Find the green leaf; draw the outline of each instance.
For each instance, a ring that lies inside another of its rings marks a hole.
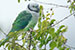
[[[40,18],[42,14],[42,10],[40,10],[39,14]]]
[[[56,31],[55,30],[54,28],[50,28],[49,31],[50,34],[52,34]]]
[[[8,43],[7,45],[6,43],[6,47],[10,44]]]
[[[46,20],[49,20],[51,18],[47,17],[46,16]]]
[[[40,43],[44,45],[45,43],[45,39],[41,39],[40,41],[42,42]]]
[[[20,0],[18,0],[18,3],[20,3]]]
[[[8,50],[10,50],[10,44],[8,47]]]
[[[64,45],[63,47],[59,47],[59,50],[65,50],[66,47]]]
[[[44,50],[46,49],[41,49]]]
[[[54,15],[54,12],[51,14]]]
[[[41,5],[40,4],[40,9],[43,10],[43,6]]]
[[[70,48],[65,49],[68,50],[70,50]]]
[[[22,39],[25,37],[26,33],[23,33],[22,35]]]
[[[51,36],[49,36],[46,41],[46,45],[51,39]]]
[[[64,25],[62,25],[58,28],[61,29],[66,26]]]
[[[65,28],[60,31],[62,32],[66,32],[67,31],[67,27],[65,27]]]
[[[24,38],[22,41],[23,42],[22,46],[24,46],[26,41]]]
[[[57,45],[55,41],[52,41],[49,45],[51,49],[54,49]]]
[[[50,49],[48,50],[52,50],[54,49]]]
[[[49,13],[47,14],[45,15],[48,16],[51,14]]]
[[[32,36],[36,35],[35,34],[35,32],[32,32]]]
[[[33,46],[32,50],[36,50]]]
[[[59,41],[57,45],[57,49],[58,48],[62,46],[62,42]]]
[[[40,44],[39,47],[41,48],[43,45],[44,44]]]
[[[57,20],[53,19],[52,19],[50,23],[51,26],[54,22],[55,21]]]
[[[42,17],[45,18],[45,15],[43,13]]]

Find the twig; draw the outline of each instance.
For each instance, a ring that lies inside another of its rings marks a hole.
[[[20,41],[24,39],[25,38],[26,40],[29,40],[29,39],[26,39],[27,38],[25,37],[21,39],[16,40],[16,41]]]
[[[14,43],[15,44],[26,50],[23,46],[17,43]],[[14,42],[9,41],[7,42],[12,43]]]
[[[45,45],[45,50],[46,50],[46,43]]]
[[[3,45],[4,50],[6,50],[6,49]]]
[[[75,49],[75,47],[70,46],[66,44],[64,45],[72,49]]]
[[[52,3],[47,3],[34,0],[32,1],[40,3],[42,4],[51,5],[58,7],[69,8],[69,6],[60,5]]]
[[[29,50],[30,50],[32,38],[32,30],[30,33],[30,39]]]
[[[58,24],[62,22],[67,19],[75,13],[73,13],[69,15],[64,18],[55,24],[50,27],[53,27]]]

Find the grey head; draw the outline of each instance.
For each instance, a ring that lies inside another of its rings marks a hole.
[[[39,8],[40,10],[39,5],[40,4],[35,3],[31,3],[27,5],[29,6],[27,8],[31,11],[38,13],[39,13]]]

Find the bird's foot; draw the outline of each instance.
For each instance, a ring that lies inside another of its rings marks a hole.
[[[31,33],[33,30],[31,27],[30,29],[29,29]]]

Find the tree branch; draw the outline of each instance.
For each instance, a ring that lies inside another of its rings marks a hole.
[[[64,45],[72,49],[75,49],[75,47],[70,46],[66,44]]]
[[[14,43],[15,44],[26,50],[23,46],[17,43]],[[12,43],[14,42],[9,41],[7,42]]]
[[[58,7],[69,8],[69,6],[60,5],[52,3],[46,3],[34,0],[32,1],[40,3],[42,4],[51,5]]]
[[[30,39],[29,50],[30,50],[32,38],[32,31],[30,31]]]
[[[75,13],[73,13],[69,15],[64,18],[55,24],[50,27],[53,27],[58,24],[62,22],[67,19]]]
[[[25,38],[26,40],[29,40],[29,39],[26,39],[27,38],[25,37],[21,39],[16,40],[16,41],[20,41],[24,39]]]

